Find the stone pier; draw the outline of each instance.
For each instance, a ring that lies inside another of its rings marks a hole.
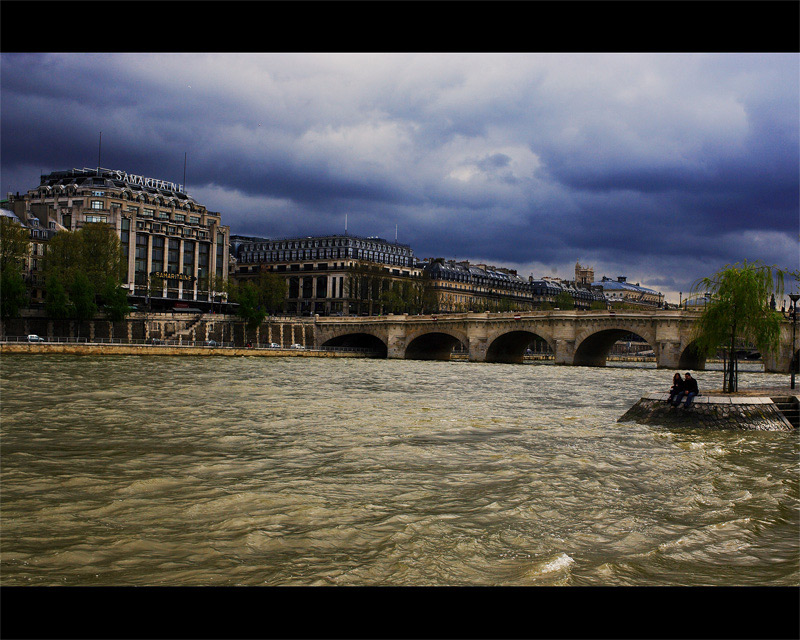
[[[696,397],[688,410],[682,404],[678,408],[667,403],[668,393],[651,393],[644,396],[619,418],[617,422],[636,422],[641,424],[724,430],[794,431],[797,427],[797,413],[800,402],[800,391],[786,388],[746,390],[735,394],[712,393]]]

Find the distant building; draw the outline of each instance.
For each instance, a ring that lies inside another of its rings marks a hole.
[[[0,215],[29,230],[30,242],[29,255],[24,264],[22,274],[30,293],[30,301],[36,305],[44,302],[44,282],[43,261],[49,239],[57,232],[55,226],[49,228],[41,225],[38,218],[25,210],[25,206],[15,206],[8,200],[0,202]],[[20,215],[16,214],[9,206],[19,210]]]
[[[291,315],[333,315],[372,314],[380,312],[379,293],[356,291],[352,283],[355,269],[371,269],[382,278],[382,286],[391,281],[402,282],[421,278],[422,270],[417,265],[411,246],[375,237],[362,237],[347,235],[326,235],[283,238],[269,238],[246,236],[232,236],[231,245],[236,262],[235,279],[239,281],[257,277],[262,271],[280,274],[286,278],[288,292],[284,311]]]
[[[38,219],[40,228],[52,230],[75,230],[90,222],[103,222],[109,224],[119,236],[127,268],[124,286],[132,296],[169,305],[175,300],[205,302],[211,299],[215,281],[227,280],[230,230],[221,223],[221,214],[208,210],[185,192],[183,186],[172,182],[130,174],[123,171],[100,168],[85,168],[53,172],[42,176],[39,186],[23,195],[9,198],[9,205],[17,216]]]
[[[628,283],[626,276],[619,276],[616,281],[604,276],[601,280],[593,285],[594,288],[601,290],[610,303],[619,305],[626,304],[650,307],[659,307],[663,306],[664,297],[662,293],[643,287],[638,283],[634,284]]]
[[[592,285],[594,282],[594,268],[582,266],[578,260],[575,267],[575,282],[580,285]]]
[[[444,260],[440,258],[427,260],[424,268],[430,279],[430,284],[436,294],[439,310],[446,312],[479,311],[503,311],[530,310],[556,306],[559,295],[565,292],[571,296],[577,309],[588,309],[595,300],[602,300],[602,296],[589,288],[551,278],[534,279],[532,276],[526,279],[518,275],[515,270],[482,264],[471,264],[467,261]]]

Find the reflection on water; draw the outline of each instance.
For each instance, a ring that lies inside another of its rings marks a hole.
[[[798,443],[797,433],[672,430],[615,421],[645,392],[667,389],[673,372],[630,366],[600,368],[379,360],[247,358],[3,356],[2,374],[0,579],[3,585],[793,585],[799,584]],[[740,373],[741,387],[786,383],[786,375]],[[721,371],[696,372],[702,389],[721,388]]]

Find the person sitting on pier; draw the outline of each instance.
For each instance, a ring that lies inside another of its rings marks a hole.
[[[686,397],[684,408],[686,409],[690,408],[692,401],[699,393],[697,381],[688,372],[685,374],[684,387],[683,391],[676,395],[673,406],[678,407],[684,396]]]
[[[680,373],[676,372],[673,378],[672,384],[667,401],[667,403],[672,403],[676,395],[680,394],[684,389],[684,382],[682,377]]]

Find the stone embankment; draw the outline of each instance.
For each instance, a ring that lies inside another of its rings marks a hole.
[[[667,403],[668,393],[653,393],[643,396],[617,422],[636,422],[642,424],[699,428],[718,430],[744,430],[789,431],[797,428],[798,405],[800,398],[798,391],[787,388],[772,388],[768,389],[755,389],[733,394],[712,393],[696,397],[688,410],[682,405],[675,407]]]
[[[0,354],[21,353],[87,355],[131,355],[231,357],[236,356],[279,357],[303,357],[356,358],[372,357],[369,353],[350,351],[316,350],[310,349],[280,349],[220,348],[197,346],[165,346],[109,344],[60,343],[0,343]]]

